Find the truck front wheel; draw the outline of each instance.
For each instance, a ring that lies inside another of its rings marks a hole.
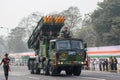
[[[73,70],[73,74],[76,76],[80,76],[81,72],[81,67],[74,67]]]
[[[72,70],[70,69],[66,69],[65,71],[67,75],[72,75]]]

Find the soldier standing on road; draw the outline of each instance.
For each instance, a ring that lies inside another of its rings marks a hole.
[[[114,57],[112,57],[111,69],[112,70],[114,70]]]
[[[105,59],[105,61],[106,71],[108,71],[108,59]]]
[[[4,58],[2,60],[0,64],[0,66],[3,62],[3,67],[4,71],[5,79],[8,80],[8,74],[10,69],[9,65],[10,59],[8,58],[8,54],[6,53]]]
[[[103,71],[105,71],[105,59],[102,59],[102,63]]]
[[[102,71],[102,59],[99,59],[99,70]]]
[[[108,66],[108,71],[111,71],[112,69],[112,63],[113,59],[112,61],[112,56],[109,57]]]
[[[114,70],[117,70],[117,66],[118,62],[115,56],[114,59]]]

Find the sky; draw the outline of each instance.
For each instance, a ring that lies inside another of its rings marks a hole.
[[[97,2],[100,1],[104,1],[102,0],[0,0],[0,27],[4,27],[5,28],[0,28],[0,34],[4,33],[2,32],[7,32],[11,29],[16,27],[19,23],[23,17],[26,17],[34,12],[39,12],[44,14],[45,15],[56,11],[59,12],[64,11],[62,10],[67,10],[69,7],[74,6],[78,7],[80,10],[80,12],[82,16],[87,13],[91,12],[95,10],[97,6]]]

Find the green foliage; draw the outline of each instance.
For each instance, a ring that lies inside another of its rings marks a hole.
[[[98,7],[94,12],[90,14],[90,13],[85,15],[85,19],[84,17],[82,24],[82,28],[77,29],[76,35],[74,35],[78,38],[81,38],[85,40],[88,44],[88,46],[105,46],[116,45],[120,45],[120,0],[105,0],[102,2],[98,3]]]
[[[114,45],[118,45],[120,44],[119,32],[120,34],[120,28],[119,30],[120,26],[120,22],[119,24],[120,20],[120,0],[104,0],[103,2],[99,3],[98,4],[99,8],[98,6],[98,9],[93,12],[91,16],[92,20],[92,24],[94,25],[94,29],[96,32],[98,36],[97,37],[96,45],[99,46]],[[119,35],[119,36],[116,36],[118,35]]]
[[[81,28],[77,29],[76,35],[77,33],[76,38],[84,39],[83,40],[87,43],[88,47],[93,46],[91,47],[95,46],[96,38],[97,40],[96,36],[96,32],[94,30],[92,25],[88,25],[90,26],[85,26],[80,29]]]

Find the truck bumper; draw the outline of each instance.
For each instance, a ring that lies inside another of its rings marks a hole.
[[[60,66],[66,66],[64,65],[69,66],[81,66],[86,64],[86,61],[81,62],[79,61],[57,61],[57,65]]]

